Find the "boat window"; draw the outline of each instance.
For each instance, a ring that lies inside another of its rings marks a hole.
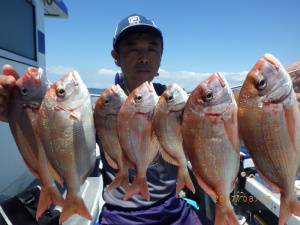
[[[35,7],[30,0],[6,0],[4,1],[0,0],[0,27],[1,31],[0,40],[0,49],[2,49],[16,54],[36,61],[36,51],[35,28]]]

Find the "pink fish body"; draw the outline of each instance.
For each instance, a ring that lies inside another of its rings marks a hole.
[[[105,154],[105,157],[110,166],[118,171],[118,172],[113,182],[108,186],[108,190],[111,190],[122,185],[126,189],[128,186],[128,181],[127,168],[125,165],[124,160],[123,151],[120,145],[117,129],[117,120],[118,114],[122,105],[125,101],[127,97],[126,95],[119,85],[113,85],[105,90],[100,96],[97,101],[95,106],[94,115],[95,125],[97,130],[97,134],[99,138]]]
[[[29,67],[25,74],[17,80],[16,87],[13,92],[9,109],[9,124],[17,145],[24,160],[31,173],[40,179],[42,185],[40,195],[36,216],[37,220],[42,214],[52,203],[63,206],[63,200],[60,194],[56,188],[47,166],[48,163],[44,149],[41,143],[40,138],[37,132],[38,126],[38,112],[40,105],[49,86],[49,82],[44,74],[42,69],[40,69]]]
[[[76,71],[71,71],[60,80],[53,84],[48,90],[39,111],[39,131],[47,156],[53,167],[63,179],[67,189],[67,193],[64,205],[63,210],[60,216],[60,223],[64,222],[69,217],[76,213],[86,218],[91,220],[92,218],[81,197],[79,196],[80,186],[93,169],[95,165],[96,156],[95,151],[96,146],[95,139],[95,132],[91,100],[87,88]]]
[[[239,166],[239,144],[237,114],[237,106],[232,92],[225,79],[221,74],[215,73],[196,87],[189,97],[184,110],[182,126],[183,144],[185,150],[192,165],[192,169],[197,179],[199,184],[216,202],[216,206],[215,225],[232,224],[239,224],[237,219],[233,211],[230,201],[230,194],[233,189],[237,175]]]
[[[238,116],[241,136],[245,144],[253,159],[260,176],[276,190],[281,193],[279,223],[279,225],[285,224],[291,213],[300,216],[300,205],[295,196],[294,191],[294,184],[299,166],[300,136],[300,116],[296,97],[292,87],[292,83],[289,75],[277,59],[273,56],[269,54],[265,54],[254,66],[248,74],[240,91]]]
[[[180,190],[186,185],[192,192],[195,192],[195,189],[189,175],[187,168],[187,161],[184,152],[182,144],[181,123],[183,110],[185,105],[188,98],[187,94],[178,84],[172,84],[168,86],[166,91],[161,95],[157,104],[153,118],[153,126],[157,137],[162,147],[161,149],[162,157],[168,162],[178,166],[178,172],[176,186],[176,194],[178,195]]]
[[[132,185],[127,189],[124,199],[126,200],[135,194],[141,193],[144,198],[149,200],[150,198],[147,184],[146,175],[147,168],[153,161],[157,155],[160,147],[157,138],[154,133],[152,126],[152,118],[156,104],[158,100],[158,97],[153,87],[152,83],[144,82],[129,95],[120,110],[118,117],[118,131],[120,143],[125,155],[128,159],[136,168],[137,174],[133,181]]]

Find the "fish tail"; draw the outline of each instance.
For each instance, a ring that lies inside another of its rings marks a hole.
[[[61,224],[67,220],[70,217],[75,214],[77,214],[89,220],[92,220],[92,217],[82,198],[77,196],[68,196],[67,194],[62,212],[61,212],[59,220],[59,224]]]
[[[295,197],[288,199],[284,196],[281,197],[280,206],[280,212],[278,225],[285,225],[290,215],[293,214],[297,216],[300,216],[300,203]]]
[[[63,206],[64,202],[63,198],[62,197],[58,191],[54,186],[51,186],[47,187],[43,187],[41,188],[39,200],[37,209],[36,214],[36,220],[38,220],[43,213],[50,207],[52,203],[56,205]]]
[[[195,189],[192,181],[189,174],[187,169],[185,168],[187,167],[179,167],[178,170],[177,180],[176,189],[176,196],[178,196],[178,195],[181,190],[185,186],[194,193],[195,193]]]
[[[293,199],[292,200],[290,204],[291,208],[291,212],[295,215],[299,217],[300,215],[300,202],[295,198]]]
[[[150,194],[149,194],[147,182],[146,177],[138,177],[138,176],[134,178],[132,185],[130,185],[123,199],[126,200],[127,200],[132,196],[140,193],[146,200],[150,200]]]
[[[116,188],[120,186],[122,186],[125,190],[126,191],[128,190],[129,186],[128,178],[127,174],[123,173],[124,172],[119,171],[116,175],[115,179],[111,182],[107,188],[108,191],[111,191]]]
[[[215,223],[215,225],[239,225],[238,219],[237,218],[233,210],[229,205],[226,205],[218,203],[216,205]]]

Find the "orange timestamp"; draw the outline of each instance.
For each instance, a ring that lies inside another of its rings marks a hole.
[[[266,202],[270,203],[271,199],[271,196],[267,195],[262,195],[258,197],[256,197],[252,195],[245,195],[241,194],[243,195],[229,195],[231,196],[219,195],[217,196],[216,200],[217,204],[218,202],[221,203],[226,201],[230,201],[233,203],[255,203],[258,201],[260,201],[262,203],[266,203]]]

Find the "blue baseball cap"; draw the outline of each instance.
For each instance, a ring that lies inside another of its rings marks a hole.
[[[116,28],[113,40],[113,48],[116,49],[118,43],[125,35],[134,30],[151,30],[155,32],[160,36],[162,45],[162,50],[163,48],[163,38],[161,30],[157,27],[153,20],[151,20],[141,15],[137,14],[132,14],[120,21]]]

